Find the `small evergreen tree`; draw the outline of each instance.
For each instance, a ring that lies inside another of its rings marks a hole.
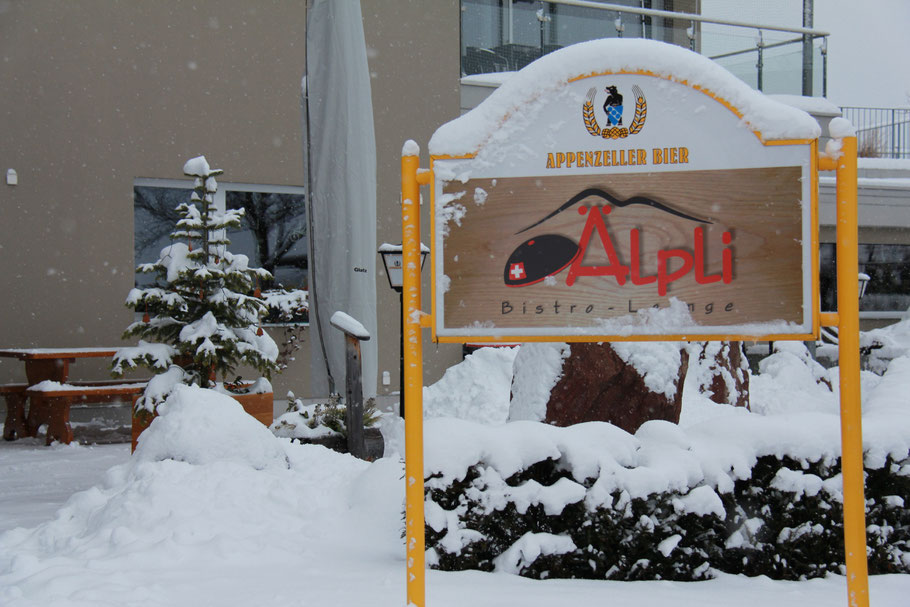
[[[214,195],[217,190],[216,177],[223,171],[211,168],[203,155],[185,162],[184,173],[195,178],[194,189],[189,202],[176,207],[180,217],[171,236],[174,243],[164,248],[157,262],[139,265],[138,272],[157,274],[155,284],[149,287],[131,289],[125,305],[144,316],[126,329],[123,339],[139,338],[139,347],[121,349],[114,360],[114,375],[121,375],[126,367],[142,366],[164,372],[173,362],[185,369],[184,381],[206,387],[212,387],[217,372],[226,378],[238,364],[249,364],[268,378],[277,368],[277,345],[261,328],[260,323],[267,310],[260,297],[259,281],[271,278],[270,272],[259,268],[250,268],[248,256],[229,253],[226,229],[240,226],[243,209],[220,211],[214,206]]]

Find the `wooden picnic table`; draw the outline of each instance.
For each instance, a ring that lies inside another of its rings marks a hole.
[[[25,363],[26,384],[8,384],[0,387],[0,392],[7,400],[7,411],[3,435],[6,440],[13,440],[17,437],[30,435],[30,430],[37,431],[37,426],[31,428],[25,415],[26,393],[29,387],[48,380],[62,384],[67,382],[69,375],[69,365],[80,358],[112,358],[118,348],[94,347],[85,348],[0,348],[0,356],[5,357],[17,358]],[[34,423],[45,423],[49,420],[35,418]]]
[[[26,377],[30,386],[45,380],[64,382],[68,379],[69,364],[80,358],[113,357],[118,348],[89,347],[82,348],[0,348],[0,356],[16,358],[25,362]]]

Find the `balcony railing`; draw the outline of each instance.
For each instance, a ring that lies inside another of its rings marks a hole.
[[[863,157],[880,158],[910,158],[910,108],[879,108],[857,107],[841,107],[843,116],[852,122],[856,129],[858,150],[859,155]]]
[[[628,5],[580,0],[461,0],[461,35],[462,75],[518,70],[543,55],[568,45],[588,40],[609,37],[629,37],[655,39],[683,46],[709,57],[755,88],[765,92],[824,96],[826,92],[827,32],[808,28],[775,26],[709,18],[690,12],[677,12],[639,7],[643,2],[636,0]],[[675,7],[697,11],[697,0],[676,0]]]

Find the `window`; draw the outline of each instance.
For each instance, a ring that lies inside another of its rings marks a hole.
[[[243,208],[245,212],[242,228],[229,230],[230,252],[248,255],[252,266],[261,267],[272,273],[274,281],[260,286],[272,311],[266,319],[266,324],[297,324],[309,322],[306,306],[308,286],[308,247],[305,196],[302,188],[287,186],[257,185],[220,182],[214,203],[221,208]],[[175,208],[181,203],[188,202],[193,182],[188,180],[138,179],[134,183],[134,265],[153,262],[158,259],[161,249],[171,244],[170,235],[178,218]],[[156,276],[136,272],[135,282],[137,286],[147,286],[154,282]]]
[[[860,244],[858,252],[859,271],[871,276],[864,298],[860,302],[860,312],[904,312],[910,308],[910,245],[894,244]],[[822,310],[836,310],[836,274],[835,243],[822,243],[820,250],[820,270],[821,304]]]
[[[625,12],[528,0],[461,0],[461,40],[462,74],[467,75],[518,70],[545,54],[579,42],[620,35],[617,26],[622,26],[624,37],[649,38],[689,46],[686,30],[692,24],[688,21],[647,17]],[[694,12],[698,5],[694,0],[646,0],[643,5],[640,0],[612,0],[609,4],[638,8],[642,7],[681,12]]]

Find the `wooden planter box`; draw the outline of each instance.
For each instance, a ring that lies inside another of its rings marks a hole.
[[[273,408],[274,396],[272,392],[267,393],[245,394],[229,394],[238,401],[247,413],[268,427],[273,421]],[[156,415],[144,410],[138,412],[134,409],[132,415],[132,443],[131,452],[135,451],[139,436],[151,423]]]

